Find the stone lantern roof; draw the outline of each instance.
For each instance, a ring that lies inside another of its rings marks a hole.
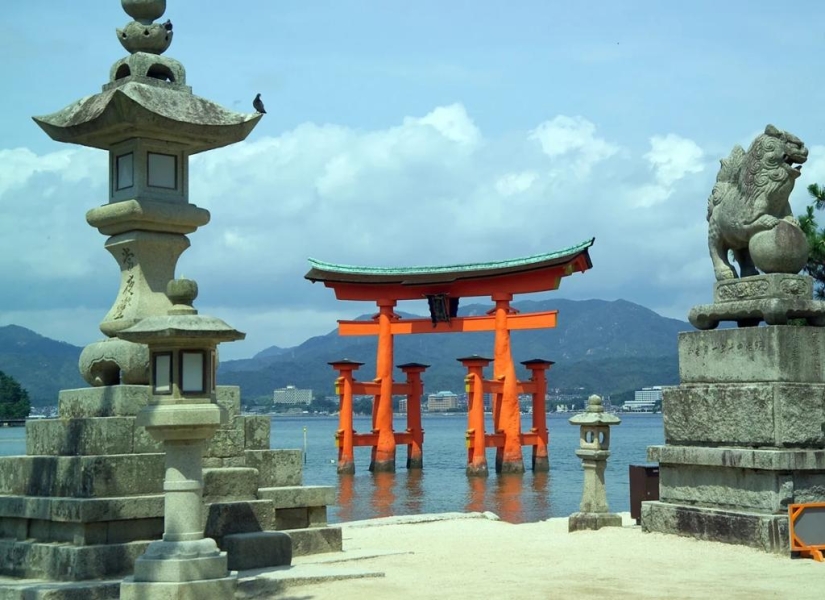
[[[168,282],[167,294],[174,306],[164,315],[146,317],[134,325],[117,333],[118,337],[133,342],[148,344],[161,342],[174,345],[183,344],[199,339],[215,344],[244,339],[246,334],[236,330],[220,319],[213,317],[199,314],[192,304],[197,295],[197,283],[186,279],[178,279]]]
[[[261,117],[258,113],[247,114],[230,111],[211,101],[194,95],[186,82],[185,69],[179,61],[162,55],[172,42],[172,24],[152,22],[165,14],[166,0],[122,0],[123,9],[135,20],[117,31],[118,38],[130,55],[117,61],[110,70],[110,79],[101,93],[86,97],[52,114],[33,119],[53,140],[104,149],[131,138],[145,137],[179,143],[186,146],[188,155],[228,145],[246,139]]]
[[[617,425],[621,423],[621,419],[613,414],[605,413],[602,403],[602,399],[596,395],[591,395],[588,399],[587,407],[584,412],[575,415],[569,419],[569,423],[573,425],[593,426],[602,425]]]

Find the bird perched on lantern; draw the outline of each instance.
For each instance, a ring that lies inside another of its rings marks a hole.
[[[262,94],[258,93],[253,101],[253,107],[257,112],[263,114],[267,114],[263,103],[261,99],[261,95]]]

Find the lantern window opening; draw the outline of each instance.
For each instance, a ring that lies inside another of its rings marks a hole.
[[[115,187],[116,191],[130,188],[134,186],[134,155],[131,151],[127,153],[117,156],[115,162]]]
[[[176,190],[177,188],[178,177],[177,168],[178,163],[176,155],[164,154],[151,151],[147,153],[147,185],[152,187]]]
[[[172,383],[173,379],[172,368],[173,364],[172,359],[172,352],[159,352],[153,354],[152,385],[154,394],[165,395],[172,394]]]
[[[182,350],[180,353],[179,376],[179,382],[181,393],[205,393],[207,389],[207,367],[206,363],[207,357],[206,352],[202,350]]]
[[[172,70],[166,65],[157,63],[150,66],[147,72],[147,76],[151,78],[156,79],[170,83],[175,83],[175,76]]]
[[[115,80],[123,79],[131,75],[131,70],[128,64],[124,63],[118,67],[115,73]],[[124,33],[122,37],[126,37]]]

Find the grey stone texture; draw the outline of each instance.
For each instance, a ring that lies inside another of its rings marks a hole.
[[[817,327],[776,325],[772,326],[681,333],[679,337],[680,386],[664,389],[663,402],[665,445],[648,447],[648,459],[659,463],[660,475],[659,501],[642,503],[642,529],[750,546],[767,552],[788,553],[788,504],[825,501],[825,330]]]
[[[775,326],[726,329],[717,331],[683,332],[679,334],[678,346],[680,379],[682,384],[703,383],[750,383],[761,382],[822,383],[825,372],[825,329],[813,327]]]
[[[227,535],[223,538],[221,546],[222,550],[226,551],[230,559],[228,565],[229,570],[244,570],[275,566],[290,566],[292,558],[292,540],[287,533],[275,531]]]
[[[681,535],[703,540],[749,546],[768,553],[789,554],[790,543],[787,514],[779,515],[741,510],[729,511],[706,507],[693,507],[688,505],[667,503],[659,501],[650,501],[642,503],[642,531]]]
[[[747,152],[740,146],[735,146],[728,158],[721,161],[721,167],[707,204],[708,244],[715,276],[718,281],[736,278],[737,274],[729,260],[728,253],[732,251],[740,270],[739,277],[758,275],[757,268],[764,272],[799,273],[807,260],[807,243],[791,210],[789,197],[801,172],[795,166],[807,161],[808,150],[800,139],[769,124],[764,131],[752,143]]]
[[[763,321],[770,325],[785,325],[792,319],[803,319],[810,325],[820,327],[825,326],[825,302],[811,299],[813,283],[810,276],[785,273],[771,273],[719,281],[714,284],[714,300],[712,304],[698,305],[692,308],[688,315],[688,319],[693,326],[701,330],[715,329],[721,321],[735,321],[742,326],[754,326]]]
[[[159,445],[136,421],[136,414],[150,401],[148,387],[123,385],[62,391],[58,402],[61,418],[28,422],[26,457],[0,457],[0,574],[61,580],[85,580],[128,575],[150,541],[159,539],[163,531],[164,500],[163,496],[164,458]],[[342,550],[340,529],[327,527],[326,507],[335,501],[334,488],[319,486],[302,487],[302,455],[300,450],[269,450],[269,417],[246,417],[240,414],[240,396],[238,388],[218,386],[217,399],[227,418],[217,431],[222,434],[205,452],[203,477],[205,510],[203,516],[204,533],[220,541],[231,535],[249,535],[286,528],[298,528],[295,555]],[[235,454],[227,452],[227,443]]]

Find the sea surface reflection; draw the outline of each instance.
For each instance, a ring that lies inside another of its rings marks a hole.
[[[566,422],[570,415],[548,414],[550,473],[495,474],[493,450],[488,448],[488,460],[492,472],[487,478],[467,477],[465,471],[467,456],[464,441],[466,415],[424,415],[424,469],[406,470],[406,446],[397,449],[397,473],[374,473],[369,472],[370,447],[355,448],[356,474],[340,477],[336,471],[337,452],[333,438],[338,424],[336,417],[272,417],[271,448],[305,449],[303,480],[304,485],[323,485],[336,487],[336,505],[329,507],[328,517],[332,523],[396,515],[470,511],[490,511],[511,522],[527,522],[568,515],[577,511],[581,496],[583,475],[580,461],[575,454],[578,443],[578,428]],[[628,465],[646,463],[646,447],[663,443],[662,415],[621,415],[622,423],[611,434],[611,453],[605,474],[607,495],[611,511],[629,511]],[[25,454],[25,432],[23,428],[0,428],[0,455]],[[369,417],[357,417],[354,424],[356,431],[369,431]],[[396,430],[403,430],[406,425],[402,416],[395,423]],[[524,416],[523,430],[530,429],[529,416]],[[529,448],[524,448],[525,464],[529,466]]]

